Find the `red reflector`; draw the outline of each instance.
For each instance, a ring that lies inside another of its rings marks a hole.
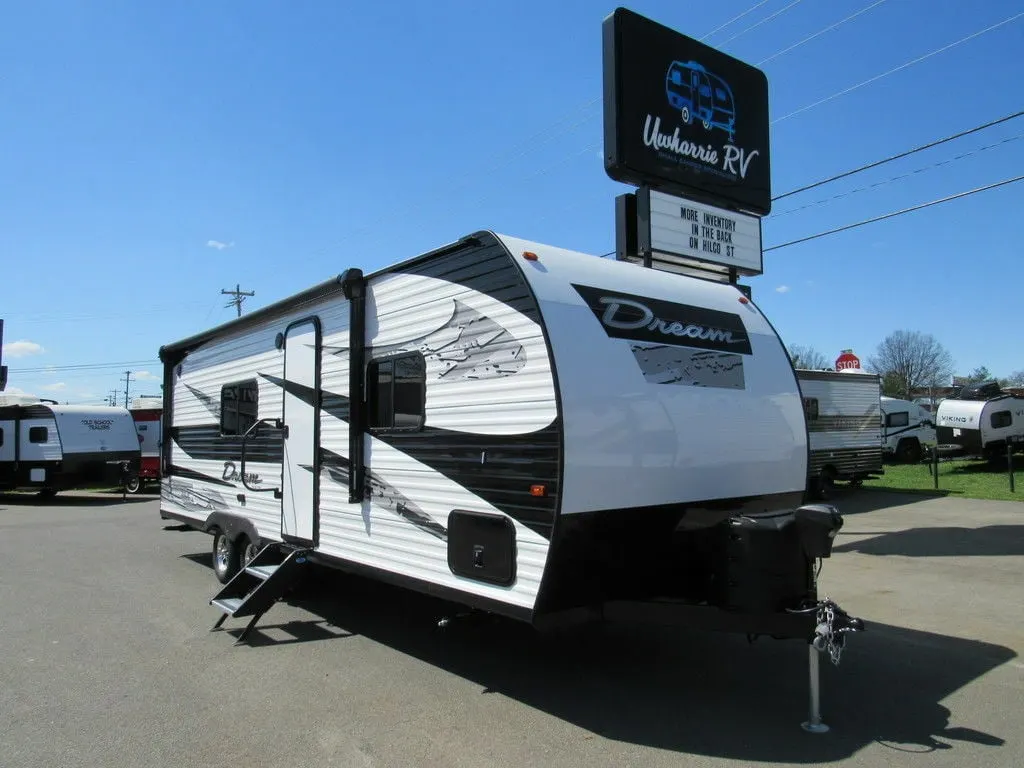
[[[546,492],[546,486],[542,484],[536,484],[531,486],[530,493],[532,496],[539,497],[545,496]]]
[[[749,303],[749,299],[746,298],[741,296],[739,299],[740,303],[745,304]]]
[[[536,253],[527,251],[523,253],[524,259],[531,261],[537,261],[538,257]]]

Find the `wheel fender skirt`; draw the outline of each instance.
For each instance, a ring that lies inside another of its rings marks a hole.
[[[252,522],[245,518],[227,513],[215,512],[208,517],[205,523],[204,531],[209,532],[215,528],[223,532],[234,543],[243,533],[251,542],[259,542],[260,538]]]

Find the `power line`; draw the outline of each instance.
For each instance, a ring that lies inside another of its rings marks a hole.
[[[966,158],[1020,139],[1024,137],[1024,133],[1022,133],[941,161],[936,162],[890,178],[857,188],[794,208],[779,212],[772,212],[773,220],[778,217],[815,207],[865,191],[883,186]]]
[[[765,253],[867,225],[965,197],[1018,182],[1024,180],[1024,175],[1019,176],[921,204],[858,222],[762,249]]]
[[[799,4],[803,0],[794,0],[787,5],[767,17],[756,23],[747,27],[716,45],[723,46],[741,36],[747,32],[752,30],[770,21]]]
[[[866,12],[886,2],[886,0],[876,0],[876,1],[839,21],[832,24],[808,36],[797,42],[756,63],[755,66],[760,67],[770,61],[793,50],[798,47],[856,18]]]
[[[881,79],[948,50],[954,47],[1014,21],[1024,16],[1024,12],[1020,12],[984,29],[978,31],[894,68],[807,105],[771,121],[771,125],[773,125],[840,97]]]
[[[699,39],[702,42],[706,40],[713,35],[729,26],[758,8],[768,2],[768,0],[761,0],[746,10],[712,30]]]
[[[885,164],[919,152],[980,131],[999,124],[1015,119],[1024,115],[1024,110],[1006,116],[944,138],[937,140],[928,143],[883,159],[799,188],[787,192],[773,198],[773,202],[823,185]]]
[[[119,368],[123,366],[146,365],[152,365],[158,362],[154,359],[142,360],[123,361],[108,363],[100,363],[80,364],[57,366],[42,366],[14,369],[10,372],[25,373],[88,370],[96,370],[114,368]]]

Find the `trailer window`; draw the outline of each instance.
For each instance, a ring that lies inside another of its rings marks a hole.
[[[221,392],[221,409],[220,426],[222,435],[243,435],[258,421],[258,383],[254,380],[223,385]]]
[[[29,442],[32,443],[39,444],[48,442],[48,428],[44,426],[36,426],[34,427],[30,427],[29,432]]]
[[[369,428],[374,430],[391,431],[408,431],[422,429],[425,407],[425,360],[421,354],[415,353],[370,362],[368,374]]]
[[[992,429],[1006,428],[1012,425],[1012,414],[1009,410],[993,412],[990,417]]]
[[[809,421],[816,421],[819,416],[819,403],[817,398],[803,398],[803,405],[805,414],[805,418]]]
[[[4,432],[3,428],[0,428],[0,447],[2,447],[4,443]]]
[[[909,425],[909,412],[894,412],[886,415],[886,427],[904,427]]]

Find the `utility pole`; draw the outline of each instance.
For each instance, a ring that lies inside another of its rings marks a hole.
[[[239,284],[236,283],[236,288],[233,290],[222,289],[221,294],[234,297],[228,301],[225,307],[235,306],[237,311],[237,316],[240,317],[242,313],[242,304],[246,297],[251,297],[256,294],[252,291],[242,291]]]
[[[123,407],[128,408],[129,384],[131,380],[131,371],[124,371],[125,379],[124,400],[125,406]]]

